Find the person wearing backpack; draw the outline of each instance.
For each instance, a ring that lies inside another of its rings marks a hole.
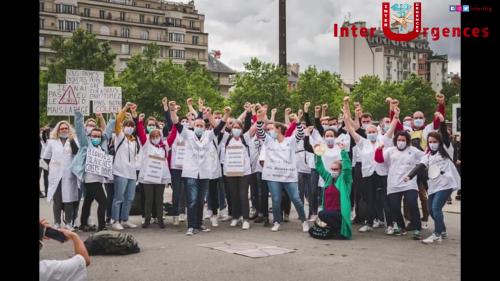
[[[161,132],[159,129],[150,127],[148,129],[149,134],[147,136],[144,129],[144,114],[140,114],[138,119],[137,134],[142,147],[139,154],[138,160],[140,164],[139,181],[143,185],[145,198],[144,209],[145,220],[142,226],[144,228],[149,227],[153,208],[156,207],[156,217],[159,225],[162,230],[165,226],[163,219],[163,198],[165,185],[171,182],[171,177],[167,160],[167,152],[170,147],[161,140]]]
[[[111,135],[115,125],[114,119],[109,122],[104,132],[99,128],[95,128],[95,126],[86,126],[91,129],[84,129],[84,125],[83,114],[79,111],[75,111],[75,129],[78,140],[80,144],[80,148],[72,163],[71,170],[84,185],[85,189],[85,193],[81,217],[80,230],[85,231],[94,231],[95,229],[88,225],[91,205],[95,198],[98,203],[98,208],[97,212],[98,220],[98,231],[105,230],[106,196],[104,192],[103,185],[105,176],[93,173],[88,173],[85,171],[87,162],[87,154],[91,148],[99,151],[107,153],[107,140]],[[99,112],[95,114],[101,121],[101,125],[103,125],[104,120]]]
[[[128,109],[133,110],[138,106],[128,101],[117,117],[115,127],[115,154],[113,166],[114,186],[114,194],[112,210],[112,229],[117,230],[123,230],[124,227],[131,228],[136,228],[138,225],[128,222],[130,209],[135,195],[136,182],[137,178],[136,171],[136,160],[138,143],[133,135],[135,128],[135,122],[129,119],[124,121]]]
[[[59,121],[52,131],[43,155],[42,157],[49,167],[49,185],[47,197],[48,202],[53,201],[54,228],[61,228],[61,211],[64,209],[65,216],[64,221],[66,229],[74,230],[76,215],[75,206],[79,199],[79,195],[80,183],[75,175],[71,172],[71,164],[78,151],[78,145],[74,138],[76,138],[74,130],[67,121]]]
[[[232,126],[231,133],[224,132],[222,143],[225,145],[222,148],[221,154],[223,161],[223,168],[226,179],[227,186],[226,187],[227,191],[231,193],[232,202],[232,220],[229,226],[234,227],[242,222],[242,229],[246,230],[250,228],[249,219],[249,202],[248,197],[249,183],[249,179],[252,172],[250,164],[250,152],[248,144],[252,142],[252,138],[255,133],[255,127],[252,129],[248,126],[251,121],[251,110],[249,105],[246,109],[247,115],[245,128],[240,120],[234,118]]]
[[[207,152],[213,141],[221,131],[229,117],[231,110],[229,107],[224,108],[225,114],[219,125],[212,130],[205,130],[205,123],[203,119],[199,118],[194,121],[194,131],[189,130],[179,123],[179,119],[175,111],[171,111],[173,124],[177,127],[178,134],[180,134],[186,143],[186,149],[183,163],[182,178],[185,179],[187,191],[188,217],[188,228],[186,235],[190,236],[195,234],[195,229],[204,232],[211,231],[202,224],[203,214],[203,201],[208,188],[209,181],[211,174],[208,167],[215,164],[211,162]],[[214,122],[212,114],[208,112],[206,114],[212,124]]]

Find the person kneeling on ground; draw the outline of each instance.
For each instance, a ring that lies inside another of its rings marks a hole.
[[[327,224],[331,229],[333,237],[339,237],[346,239],[352,239],[352,233],[350,193],[352,182],[352,168],[351,161],[346,150],[345,144],[338,144],[342,150],[341,155],[342,162],[336,161],[330,165],[329,170],[325,169],[321,156],[315,155],[315,161],[316,169],[325,182],[322,202],[322,210],[318,214],[319,219]]]

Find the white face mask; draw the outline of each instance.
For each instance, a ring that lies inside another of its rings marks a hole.
[[[235,128],[233,128],[232,131],[232,135],[235,137],[239,137],[241,134],[241,129]]]
[[[132,134],[134,131],[134,127],[125,127],[124,129],[124,133],[127,135],[132,135]]]
[[[405,149],[407,145],[406,141],[398,141],[397,144],[398,149],[403,150]]]
[[[364,123],[362,124],[362,128],[366,130],[370,124]]]
[[[331,174],[333,178],[337,178],[338,177],[340,173],[339,172],[331,171]]]
[[[157,137],[159,138],[154,138],[150,141],[155,145],[158,145],[160,142],[161,138]]]
[[[323,129],[326,130],[330,128],[330,126],[326,125],[322,125]]]
[[[403,124],[405,127],[411,127],[411,121],[404,121]]]
[[[188,122],[186,121],[182,121],[181,124],[183,126],[188,126]]]
[[[335,138],[333,137],[325,137],[325,141],[328,146],[333,146],[335,142]]]
[[[370,141],[375,142],[377,139],[377,134],[375,133],[370,133],[372,134],[367,134],[367,139]]]
[[[432,151],[436,151],[438,149],[439,145],[438,143],[429,143],[429,147]]]
[[[220,123],[222,121],[220,120],[222,119],[215,119],[215,123],[217,127]]]
[[[415,127],[422,127],[424,124],[424,120],[422,119],[415,119],[414,121]]]

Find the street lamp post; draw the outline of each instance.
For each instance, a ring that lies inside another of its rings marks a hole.
[[[286,44],[286,0],[279,0],[279,54],[279,65],[282,66],[285,73],[285,75],[287,71]]]

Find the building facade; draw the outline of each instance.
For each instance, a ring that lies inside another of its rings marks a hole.
[[[382,30],[377,29],[372,37],[355,37],[351,36],[345,37],[339,37],[340,74],[343,81],[346,85],[354,85],[363,75],[376,75],[382,80],[394,82],[400,82],[407,79],[411,73],[413,73],[432,83],[432,88],[436,91],[442,90],[442,82],[446,80],[447,66],[448,61],[446,56],[433,56],[427,39],[422,35],[412,41],[404,42],[390,40],[385,37]],[[350,27],[354,24],[357,28],[366,27],[366,22],[353,22],[355,23],[344,22],[343,27]]]
[[[208,62],[208,34],[204,32],[204,15],[199,13],[195,8],[193,0],[186,4],[166,1],[155,0],[40,0],[40,21],[39,32],[40,68],[45,67],[49,62],[53,51],[49,48],[54,37],[71,37],[73,31],[80,28],[95,34],[99,40],[108,41],[117,57],[115,63],[116,72],[122,72],[132,55],[139,53],[149,44],[155,42],[160,48],[160,60],[171,59],[175,63],[183,63],[190,59],[195,59],[201,64],[206,66]]]
[[[218,89],[220,93],[223,97],[228,98],[230,93],[231,88],[234,86],[234,80],[236,72],[232,69],[220,61],[220,51],[211,52],[208,56],[208,66],[207,64],[208,69],[212,74],[212,75],[218,82]]]

